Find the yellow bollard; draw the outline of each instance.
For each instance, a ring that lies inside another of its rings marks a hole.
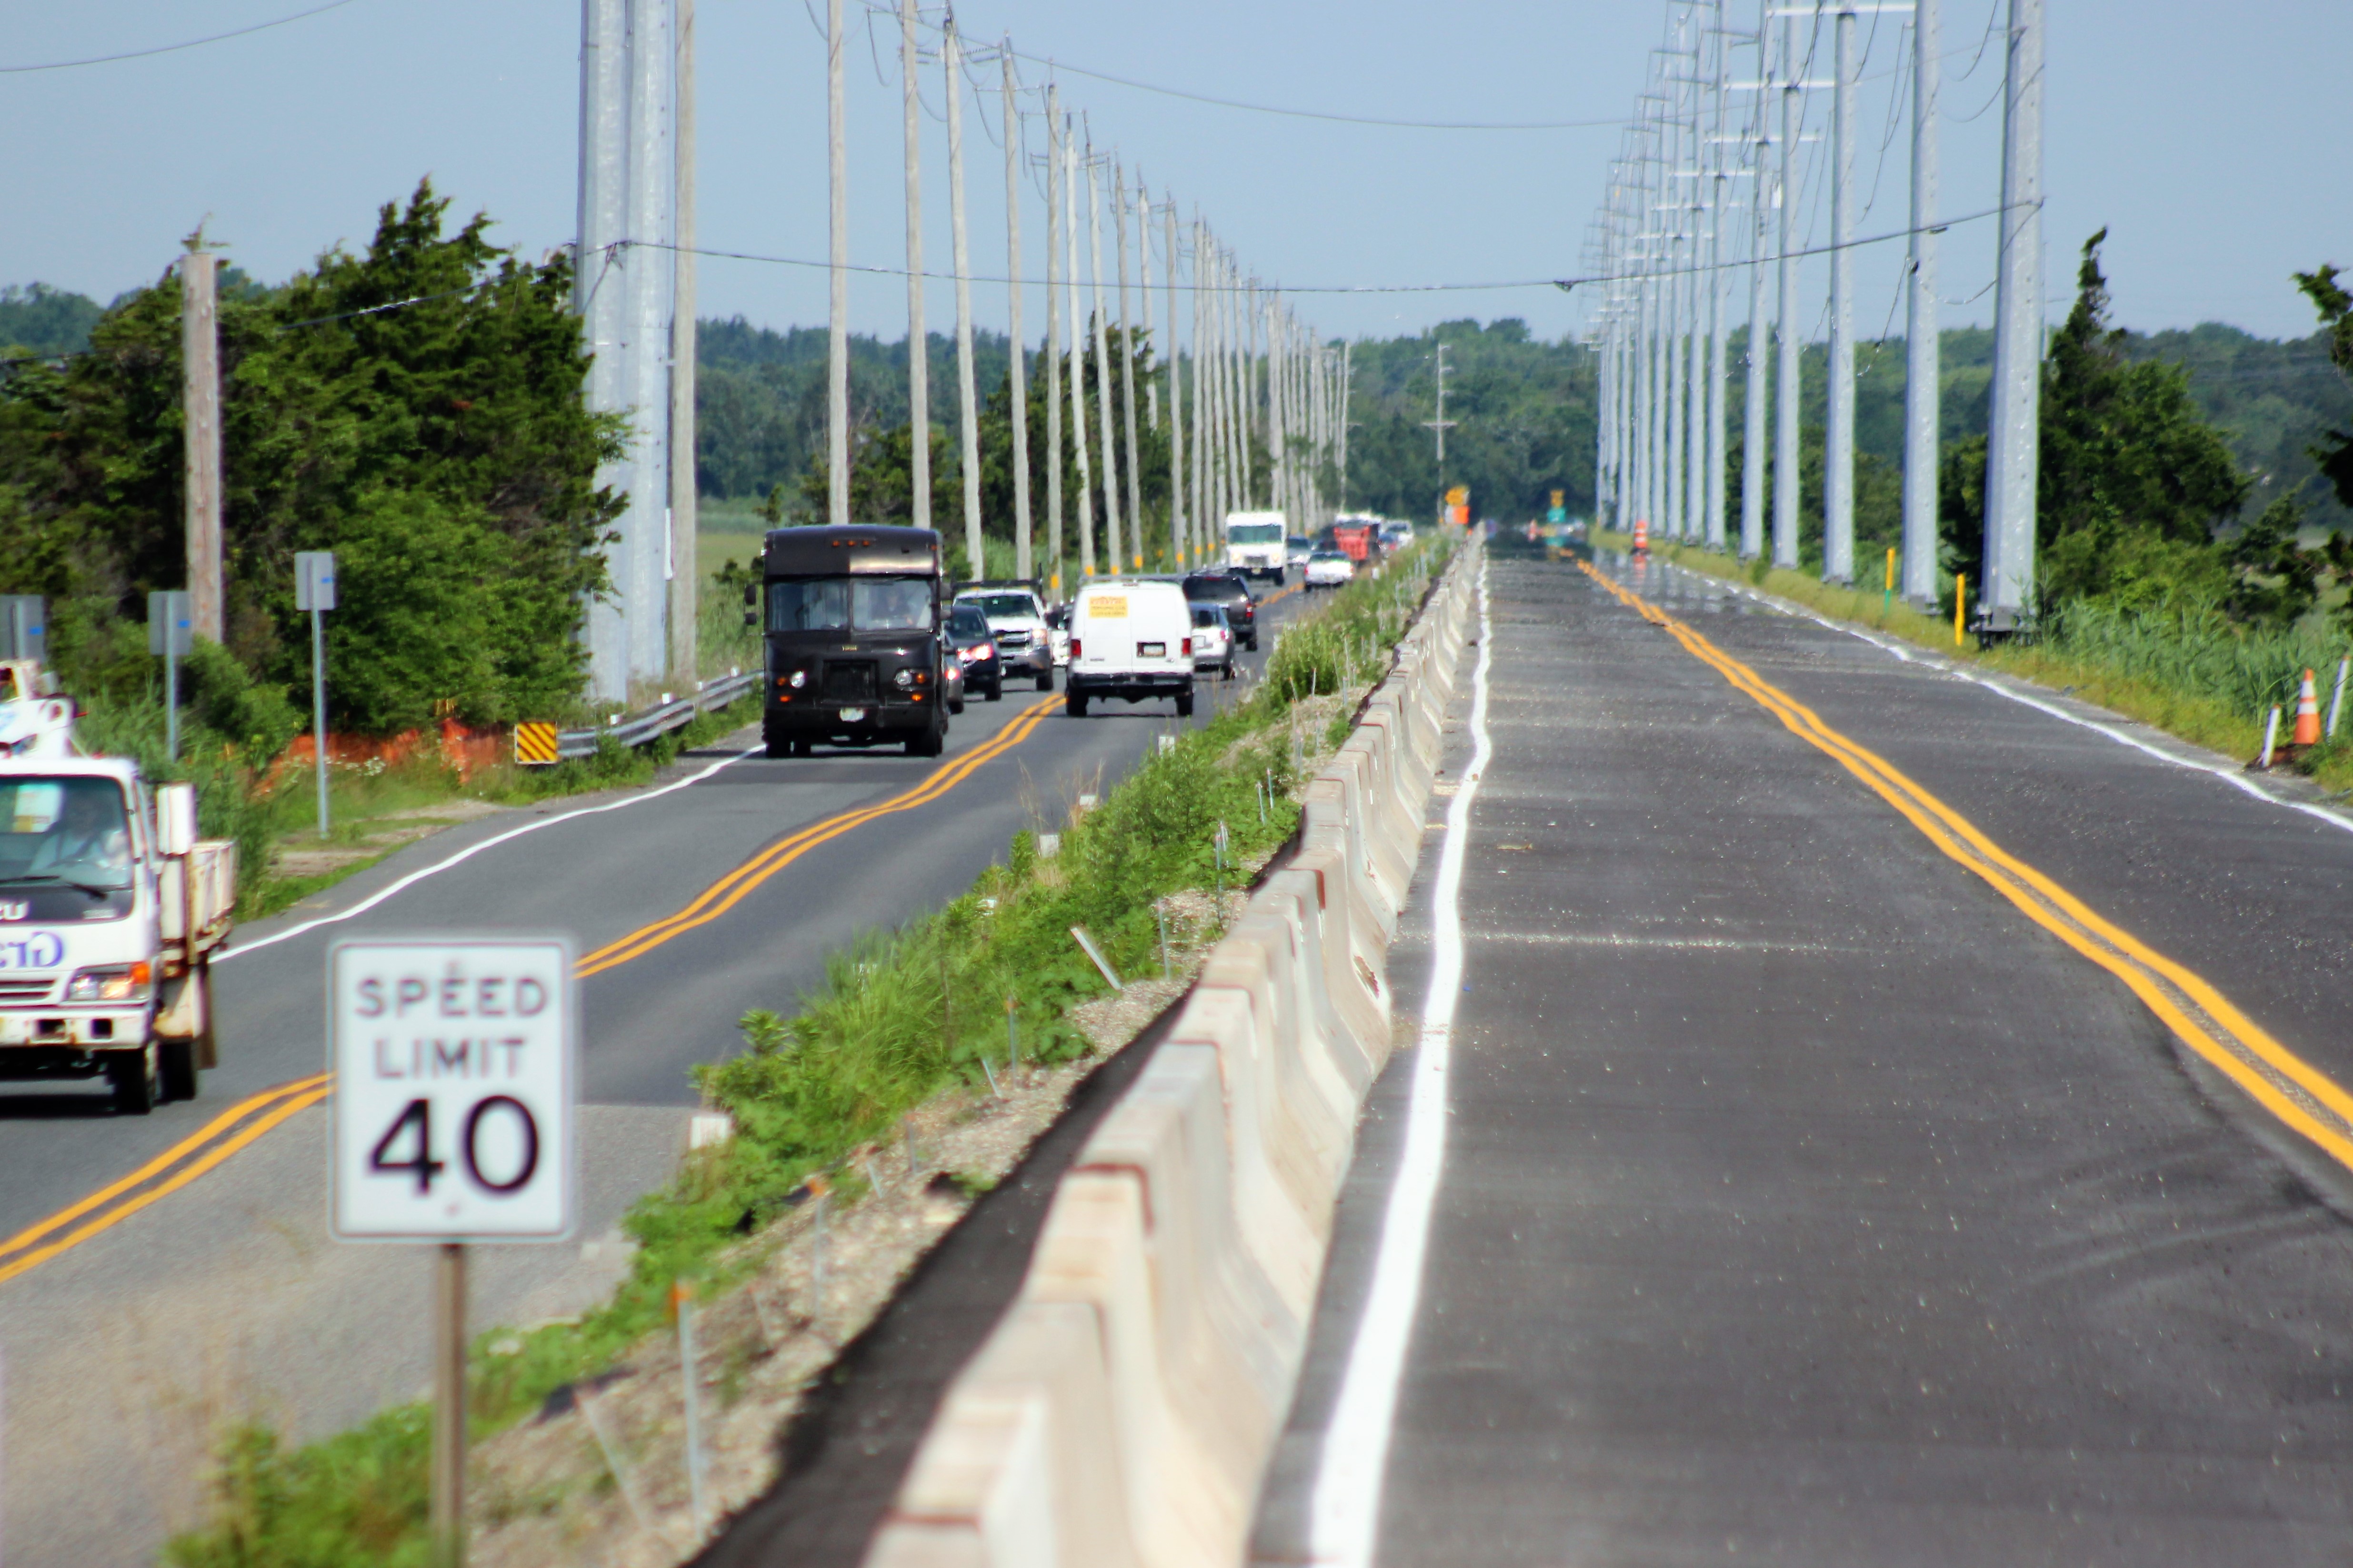
[[[1954,624],[1954,646],[1957,648],[1963,646],[1964,612],[1966,598],[1966,574],[1956,574],[1956,607]]]
[[[1895,565],[1896,551],[1891,546],[1886,552],[1884,581],[1883,601],[1883,624],[1891,612],[1893,582],[1895,574]]]

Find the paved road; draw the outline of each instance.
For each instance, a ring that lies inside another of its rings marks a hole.
[[[1376,1089],[1344,1203],[1302,1392],[1261,1504],[1261,1562],[1770,1563],[2343,1563],[2353,1547],[2353,1243],[2343,1169],[2192,1053],[2126,985],[1933,841],[1848,767],[1570,564],[1496,561],[1492,569],[1491,759],[1472,786],[1459,897],[1461,973],[1450,1045],[1402,1055]],[[2092,729],[1936,668],[1752,603],[1710,579],[1616,567],[1624,583],[2144,943],[2199,972],[2327,1081],[2352,1082],[2353,946],[2343,918],[2353,833]],[[1430,903],[1445,833],[1432,834],[1397,957],[1399,996],[1421,994],[1451,910]],[[1444,1140],[1421,1267],[1394,1290],[1400,1173],[1428,1155],[1432,1119]],[[1378,1325],[1394,1310],[1408,1326],[1396,1365],[1382,1363]]]
[[[242,1100],[320,1072],[325,947],[341,934],[448,930],[569,930],[585,955],[674,914],[747,862],[777,868],[712,920],[583,969],[585,1202],[578,1246],[485,1248],[471,1310],[475,1322],[523,1321],[575,1310],[605,1290],[627,1263],[611,1228],[630,1202],[672,1170],[694,1100],[686,1070],[738,1048],[735,1021],[752,1006],[783,1009],[822,979],[826,955],[962,892],[1020,826],[1059,820],[1077,795],[1117,776],[1176,721],[1167,704],[1117,705],[1081,721],[1062,715],[1060,696],[1009,689],[1000,703],[969,702],[937,762],[849,752],[768,762],[750,731],[679,762],[667,795],[645,790],[492,816],[417,845],[279,920],[246,927],[218,976],[223,1067],[206,1076],[202,1099],[139,1120],[114,1117],[101,1093],[77,1085],[23,1089],[0,1099],[0,1238],[17,1236],[135,1174]],[[324,1230],[324,1110],[285,1101],[288,1115],[220,1165],[0,1286],[0,1352],[6,1356],[5,1537],[10,1565],[134,1561],[171,1526],[193,1521],[200,1500],[185,1479],[215,1423],[240,1412],[265,1415],[300,1436],[334,1430],[423,1387],[427,1263],[417,1248],[334,1246]],[[37,1243],[40,1248],[151,1194],[193,1165],[186,1157]],[[305,922],[354,909],[423,868],[478,845],[475,854],[347,919],[305,930]],[[953,777],[945,792],[828,835],[811,831]],[[92,1500],[86,1480],[117,1471],[127,1450],[140,1474]],[[1247,685],[1202,682],[1197,721]],[[1009,750],[959,775],[967,759],[1018,734]],[[1299,609],[1296,593],[1270,607],[1270,631]],[[0,1251],[0,1274],[37,1248]]]

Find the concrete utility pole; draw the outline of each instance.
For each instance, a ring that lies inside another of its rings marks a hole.
[[[1445,363],[1447,345],[1442,340],[1437,343],[1435,378],[1436,382],[1435,416],[1432,421],[1423,422],[1425,426],[1432,429],[1435,437],[1435,460],[1438,471],[1438,489],[1442,504],[1446,491],[1445,432],[1456,423],[1445,418],[1446,378],[1451,372]]]
[[[1682,126],[1678,117],[1667,146],[1667,163],[1661,184],[1672,225],[1669,237],[1668,272],[1662,280],[1665,295],[1663,314],[1665,406],[1666,536],[1679,541],[1687,533],[1685,506],[1694,459],[1688,450],[1687,415],[1689,366],[1683,352],[1686,289],[1692,279],[1687,206],[1675,176],[1683,165]]]
[[[1048,500],[1050,526],[1050,595],[1058,599],[1061,594],[1064,552],[1062,389],[1064,333],[1061,296],[1062,217],[1062,142],[1058,85],[1048,88],[1047,210],[1048,214],[1047,298],[1048,311],[1047,416],[1049,458]]]
[[[1916,0],[1914,39],[1915,79],[1910,218],[1912,231],[1908,297],[1904,513],[1903,594],[1909,602],[1925,607],[1936,600],[1940,388],[1939,311],[1937,306],[1937,236],[1930,231],[1937,213],[1940,68],[1939,0]]]
[[[1135,571],[1142,571],[1145,529],[1141,511],[1134,360],[1135,341],[1131,325],[1129,231],[1124,173],[1114,161],[1112,201],[1116,234],[1119,270],[1119,328],[1123,349],[1121,371],[1124,442],[1126,513],[1131,531],[1131,552]]]
[[[1166,262],[1167,345],[1166,350],[1170,461],[1170,530],[1176,567],[1182,569],[1193,562],[1190,522],[1198,511],[1187,504],[1185,484],[1187,471],[1180,356],[1177,346],[1179,249],[1176,208],[1172,193],[1163,206]],[[1198,400],[1198,341],[1197,304],[1195,353],[1196,395]]]
[[[2007,57],[2000,255],[1997,286],[1995,356],[1986,491],[1985,580],[1981,591],[1987,626],[1997,631],[2014,627],[2035,601],[2039,445],[2039,389],[2042,319],[2042,100],[2044,48],[2042,0],[2010,0]]]
[[[1075,520],[1079,539],[1082,580],[1094,576],[1094,549],[1092,514],[1092,481],[1084,389],[1084,356],[1078,293],[1079,261],[1075,207],[1076,153],[1068,123],[1061,127],[1063,228],[1067,246],[1066,307],[1072,331],[1069,384],[1072,437],[1078,472]]]
[[[1271,298],[1261,302],[1260,312],[1267,347],[1267,398],[1266,419],[1271,457],[1270,503],[1274,510],[1289,510],[1296,502],[1290,493],[1292,463],[1290,455],[1284,348],[1276,304]]]
[[[1706,547],[1721,552],[1726,544],[1729,320],[1724,296],[1727,276],[1725,216],[1731,205],[1729,177],[1725,155],[1725,109],[1729,47],[1724,29],[1724,0],[1716,0],[1715,10],[1715,71],[1708,86],[1712,95],[1712,128],[1706,142],[1711,270],[1705,274],[1710,342],[1706,464]]]
[[[1134,208],[1138,242],[1141,334],[1147,343],[1173,358],[1173,346],[1156,344],[1154,338],[1153,291],[1153,258],[1150,228],[1151,208],[1146,183],[1139,171]],[[1146,380],[1147,427],[1156,434],[1160,427],[1159,384]],[[1175,327],[1173,308],[1169,322],[1172,344]],[[1176,535],[1172,526],[1169,535],[1173,550]],[[1172,256],[1170,268],[1172,283],[1174,268]]]
[[[638,435],[628,510],[622,525],[628,584],[624,605],[628,625],[628,678],[633,682],[657,682],[670,670],[669,593],[676,564],[671,553],[670,417],[675,262],[675,49],[670,0],[633,0],[630,37],[629,248],[622,259],[629,300],[628,349],[632,384],[630,408]]]
[[[1855,384],[1854,380],[1853,302],[1854,164],[1856,96],[1854,46],[1856,17],[1852,7],[1841,7],[1834,16],[1835,86],[1833,99],[1831,306],[1824,491],[1825,495],[1824,582],[1845,584],[1853,580]]]
[[[1352,356],[1353,340],[1343,346],[1339,376],[1338,403],[1336,413],[1337,462],[1340,510],[1347,508],[1348,412],[1352,390]]]
[[[1099,170],[1102,163],[1092,152],[1090,137],[1085,153],[1091,265],[1090,277],[1097,395],[1096,404],[1103,469],[1102,495],[1105,520],[1106,566],[1112,574],[1119,574],[1124,558],[1113,421],[1113,390],[1108,355],[1109,325],[1105,297]]]
[[[828,35],[829,249],[828,424],[828,524],[839,527],[849,524],[851,462],[848,424],[848,251],[845,139],[844,35],[841,0],[828,0]]]
[[[629,405],[626,268],[620,249],[628,226],[630,61],[628,0],[584,0],[575,310],[582,319],[585,346],[592,356],[585,390],[586,405],[598,413],[626,414]],[[589,694],[599,701],[621,701],[627,698],[629,670],[626,596],[628,577],[626,543],[616,542],[607,556],[610,594],[590,598],[584,606],[583,638],[589,652]],[[593,480],[598,489],[626,493],[631,484],[631,463],[626,457],[600,463]]]
[[[1763,554],[1766,459],[1766,365],[1774,325],[1767,316],[1764,259],[1769,244],[1767,201],[1767,138],[1760,135],[1751,140],[1753,221],[1750,226],[1748,331],[1744,415],[1743,490],[1740,554],[1743,560],[1755,560]],[[1760,84],[1757,118],[1762,122],[1769,110],[1769,81]],[[1765,50],[1761,31],[1759,42],[1760,67]],[[1774,205],[1778,205],[1778,189],[1774,186]]]
[[[1802,83],[1799,79],[1795,20],[1785,16],[1782,43],[1782,118],[1778,202],[1778,268],[1777,317],[1779,331],[1776,417],[1775,506],[1773,522],[1773,564],[1793,570],[1799,563],[1800,374],[1802,346],[1798,340],[1798,258],[1795,254],[1795,155],[1802,123]]]
[[[1019,208],[1019,178],[1020,121],[1016,97],[1013,54],[1008,37],[1001,41],[999,55],[1002,72],[1002,121],[1005,138],[1008,263],[1009,383],[1017,578],[1029,579],[1034,575],[1025,346],[1022,326],[1023,283]]]
[[[216,291],[217,254],[203,249],[200,227],[180,262],[183,305],[184,499],[186,570],[193,635],[219,643],[224,632],[222,458]]]
[[[672,259],[673,279],[670,434],[670,553],[672,568],[670,587],[670,668],[675,681],[691,688],[700,679],[699,615],[697,383],[696,158],[694,0],[676,0],[675,113],[676,129],[674,180],[677,245]]]
[[[1209,281],[1213,274],[1206,226],[1197,211],[1193,223],[1193,290],[1191,300],[1193,353],[1191,410],[1192,474],[1189,511],[1205,551],[1214,503],[1211,494],[1211,446],[1210,395],[1213,380],[1209,331],[1211,320]]]
[[[911,447],[911,526],[931,528],[930,415],[928,387],[928,345],[924,311],[920,157],[920,101],[915,35],[917,20],[916,0],[901,0],[903,137],[906,213],[906,258],[908,298],[908,377]]]
[[[951,12],[945,22],[942,52],[949,145],[952,239],[957,323],[960,456],[966,559],[971,576],[987,577],[983,549],[979,458],[971,303],[970,271],[965,219],[961,110],[962,58],[960,39]],[[1018,354],[1018,339],[1012,344]]]

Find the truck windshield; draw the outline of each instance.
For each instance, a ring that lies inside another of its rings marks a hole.
[[[1283,525],[1278,522],[1254,522],[1250,523],[1229,523],[1227,531],[1229,544],[1279,544],[1284,542]]]
[[[875,576],[776,580],[769,584],[767,630],[774,632],[848,631],[923,631],[933,626],[933,585],[931,578]]]
[[[131,842],[122,790],[109,779],[33,775],[0,779],[0,885],[69,883],[106,889],[126,888],[130,884]]]

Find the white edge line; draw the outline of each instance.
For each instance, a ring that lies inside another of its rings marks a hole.
[[[1372,1279],[1324,1441],[1311,1503],[1309,1561],[1336,1568],[1367,1568],[1374,1555],[1379,1509],[1398,1392],[1417,1310],[1431,1217],[1444,1159],[1451,1024],[1461,984],[1463,948],[1458,898],[1465,858],[1469,814],[1493,749],[1486,721],[1492,642],[1484,561],[1480,568],[1480,647],[1470,720],[1475,750],[1448,813],[1448,830],[1432,898],[1434,954],[1417,1056],[1403,1152],[1384,1217]]]
[[[2353,833],[2353,819],[2329,808],[2281,797],[2231,767],[2187,759],[2102,722],[2080,717],[1986,676],[1975,673],[1924,652],[1916,652],[1858,628],[1834,621],[1806,606],[1677,565],[1676,570],[1751,598],[1783,614],[1813,621],[1824,627],[1861,640],[1905,662],[1921,664],[2073,725],[2094,731],[2116,742],[2187,771],[2208,774],[2261,801],[2310,816],[2342,831]]]
[[[529,822],[465,847],[431,865],[408,873],[348,909],[325,915],[229,948],[211,960],[217,963],[277,944],[324,926],[346,921],[372,910],[417,883],[456,866],[480,852],[525,835],[578,818],[631,806],[690,786],[758,751],[754,747],[723,758],[691,775],[644,793]]]

